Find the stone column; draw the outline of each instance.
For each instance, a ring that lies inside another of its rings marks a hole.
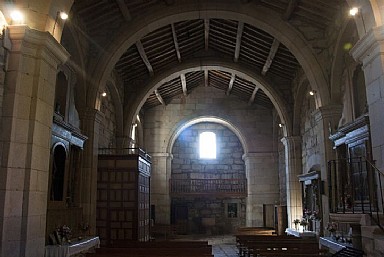
[[[151,156],[152,160],[151,173],[151,204],[155,206],[155,214],[156,218],[155,222],[158,224],[170,224],[171,204],[170,194],[169,187],[169,180],[171,177],[171,166],[172,154],[166,153],[152,153]]]
[[[81,202],[81,206],[83,209],[83,221],[90,224],[90,230],[91,234],[96,234],[96,213],[97,191],[97,178],[99,135],[99,131],[100,125],[103,119],[102,113],[95,109],[90,108],[86,109],[80,110],[80,117],[83,133],[88,136],[88,138],[84,146],[82,161],[81,178],[81,197],[80,195]]]
[[[351,49],[351,53],[355,60],[363,63],[363,67],[365,78],[367,102],[369,109],[371,135],[373,155],[373,158],[376,162],[377,168],[382,171],[384,170],[384,132],[383,134],[384,108],[384,26],[380,26],[373,28],[362,38],[357,42],[355,46]]]
[[[315,156],[317,156],[318,160],[315,162],[321,164],[320,169],[320,176],[322,181],[324,181],[324,188],[328,188],[328,161],[336,159],[336,152],[333,148],[333,142],[329,138],[330,135],[336,132],[339,121],[341,117],[342,111],[342,105],[329,105],[318,108],[313,114],[316,122],[317,139],[317,143],[319,146],[319,154]],[[327,195],[328,190],[325,190],[324,194],[321,195],[322,210],[322,218],[323,224],[327,224],[329,220],[328,218],[329,210],[329,195]],[[321,226],[321,232],[324,226]]]
[[[248,153],[243,155],[243,160],[245,161],[248,193],[246,204],[246,226],[264,226],[263,213],[263,204],[276,204],[279,200],[279,185],[277,161],[277,157],[276,153]]]
[[[54,101],[57,67],[68,59],[69,55],[65,50],[49,33],[30,29],[26,26],[9,26],[8,29],[11,46],[8,53],[8,67],[6,73],[3,108],[3,115],[1,121],[0,147],[1,151],[0,188],[0,255],[9,257],[30,256],[44,256],[49,169],[51,130],[54,106]]]
[[[303,215],[302,204],[302,192],[301,183],[299,182],[298,175],[302,174],[302,161],[301,157],[302,153],[301,146],[301,139],[298,135],[293,137],[285,137],[281,139],[281,140],[285,147],[286,178],[287,202],[288,227],[293,227],[293,220],[297,219],[301,219]]]

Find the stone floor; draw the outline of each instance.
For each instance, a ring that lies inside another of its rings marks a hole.
[[[238,257],[236,245],[235,241],[235,237],[232,235],[225,235],[221,236],[183,236],[178,239],[187,240],[207,240],[210,245],[212,245],[212,250],[214,257]]]

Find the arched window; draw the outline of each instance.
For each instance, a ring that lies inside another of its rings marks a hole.
[[[216,159],[216,137],[215,133],[211,132],[201,132],[199,138],[199,146],[200,158],[203,159]]]
[[[52,180],[51,185],[50,200],[53,201],[63,201],[64,197],[64,188],[65,170],[66,152],[63,146],[57,146],[54,150],[53,162],[52,171]]]

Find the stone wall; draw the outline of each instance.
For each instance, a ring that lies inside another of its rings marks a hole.
[[[171,179],[245,179],[245,164],[242,158],[244,151],[240,141],[234,133],[226,127],[220,124],[210,123],[198,123],[184,130],[175,141],[172,151],[173,158],[172,162],[171,175]],[[182,205],[186,206],[188,211],[187,232],[193,233],[221,234],[234,232],[237,227],[245,225],[245,198],[236,199],[226,198],[222,199],[195,197],[197,198],[185,197],[180,197],[176,199],[172,199],[173,205]],[[216,138],[217,154],[216,159],[199,159],[199,134],[206,131],[215,132]],[[228,209],[228,204],[236,204],[237,213],[231,213]],[[240,209],[240,203],[243,203],[244,207]],[[176,220],[175,223],[180,222]]]

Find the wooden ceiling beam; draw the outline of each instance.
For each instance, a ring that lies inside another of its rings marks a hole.
[[[182,86],[182,90],[184,95],[187,96],[187,86],[185,74],[180,74],[180,77]]]
[[[208,70],[204,70],[204,81],[205,87],[208,87],[209,85],[209,71]]]
[[[149,60],[146,54],[143,46],[140,40],[139,39],[136,43],[136,46],[142,59],[148,70],[150,74],[150,76],[153,76],[154,74],[153,68],[149,61]]]
[[[263,67],[262,71],[262,75],[266,75],[266,74],[270,67],[272,63],[276,53],[280,44],[280,42],[275,38],[270,49],[270,51],[266,61]]]
[[[156,88],[155,93],[155,94],[160,103],[165,106],[165,102],[161,95]]]
[[[291,18],[294,11],[298,4],[299,0],[290,0],[283,16],[284,21],[285,20],[289,20]]]
[[[205,50],[208,50],[209,44],[209,37],[210,23],[209,19],[204,19],[204,29],[205,45]]]
[[[173,23],[171,24],[173,39],[175,48],[177,57],[180,64],[181,60],[181,56],[178,42],[175,28],[175,27]]]
[[[254,101],[257,93],[259,89],[256,85],[251,96],[249,100],[248,105],[251,105]]]
[[[241,44],[241,40],[244,27],[244,23],[242,22],[238,22],[237,34],[236,39],[235,54],[234,58],[234,62],[237,62],[239,57]]]
[[[233,87],[233,86],[236,76],[237,75],[233,74],[232,73],[231,78],[229,82],[228,88],[226,92],[226,94],[228,97],[230,93]]]
[[[132,17],[128,8],[127,5],[126,5],[124,0],[116,0],[116,1],[123,16],[126,21],[130,21],[132,18]]]

